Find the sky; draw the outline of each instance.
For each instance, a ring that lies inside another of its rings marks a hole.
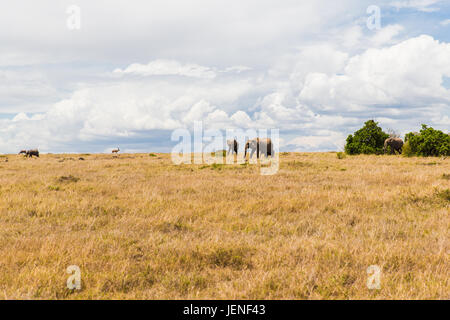
[[[42,152],[107,152],[119,146],[122,152],[170,152],[177,142],[171,141],[171,134],[178,129],[193,130],[195,121],[202,121],[204,129],[279,129],[281,151],[338,151],[343,149],[346,137],[361,127],[368,119],[375,119],[384,130],[393,130],[399,134],[420,130],[422,122],[447,133],[450,127],[450,0],[390,0],[386,1],[344,0],[340,1],[258,0],[235,1],[201,0],[182,1],[66,0],[17,1],[0,3],[0,153],[17,153],[20,149],[37,148]]]

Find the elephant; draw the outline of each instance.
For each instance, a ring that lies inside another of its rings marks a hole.
[[[389,147],[390,149],[390,154],[395,154],[395,152],[401,153],[402,152],[402,148],[404,143],[402,139],[401,138],[397,138],[392,137],[385,139],[383,150],[385,154],[388,150]]]
[[[234,140],[227,140],[228,150],[227,155],[229,155],[230,151],[233,155],[234,153],[238,154],[239,143],[238,143],[236,139],[232,139]]]
[[[22,150],[18,153],[20,154],[24,153],[26,157],[28,157],[32,158],[32,156],[40,157],[39,156],[39,151],[36,149],[32,149],[34,150],[30,150],[24,151],[26,150]]]
[[[252,149],[251,154],[250,152],[250,157],[251,159],[253,155],[256,150],[257,157],[259,160],[259,153],[264,154],[266,158],[270,155],[270,156],[274,156],[273,144],[270,138],[264,138],[262,139],[258,138],[254,138],[256,139],[249,140],[246,142],[245,147],[244,158],[246,158],[247,150],[248,148]]]

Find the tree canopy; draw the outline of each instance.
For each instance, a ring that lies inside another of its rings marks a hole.
[[[419,133],[409,132],[411,133],[406,134],[405,139],[407,143],[410,150],[411,155],[426,156],[450,156],[450,135],[443,132],[439,130],[436,130],[431,127],[426,127],[428,126],[422,123],[422,128]]]
[[[369,120],[365,122],[364,126],[353,134],[348,136],[346,141],[345,150],[346,153],[351,155],[362,154],[382,154],[383,152],[384,141],[390,136],[382,130],[374,120]]]

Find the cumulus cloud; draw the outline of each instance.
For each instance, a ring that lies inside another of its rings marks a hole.
[[[393,38],[394,38],[398,35],[404,30],[403,26],[396,24],[398,25],[389,25],[377,31],[375,35],[370,39],[370,43],[374,46],[379,46],[393,43]]]
[[[64,142],[90,143],[99,139],[106,139],[115,140],[124,138],[137,139],[143,134],[151,130],[169,131],[184,127],[192,128],[194,121],[204,121],[205,128],[228,128],[246,126],[246,121],[251,121],[244,111],[234,111],[233,101],[250,89],[248,83],[241,81],[233,81],[207,84],[201,83],[188,84],[184,82],[177,84],[162,81],[154,82],[132,82],[119,80],[113,83],[78,90],[70,97],[52,105],[48,111],[31,115],[24,113],[19,113],[10,120],[6,119],[0,120],[2,127],[0,131],[0,147],[13,153],[17,148],[23,148],[23,145],[39,147],[45,151],[60,148]],[[221,103],[220,108],[213,103]]]
[[[353,56],[345,67],[343,74],[328,75],[324,73],[316,72],[308,74],[304,86],[299,95],[301,100],[324,110],[332,110],[340,107],[355,108],[380,104],[384,105],[391,104],[397,105],[406,104],[411,107],[418,106],[428,103],[439,101],[447,103],[450,101],[450,92],[442,86],[443,76],[450,76],[450,43],[441,43],[428,36],[420,36],[386,48],[376,49],[370,49],[359,55]]]

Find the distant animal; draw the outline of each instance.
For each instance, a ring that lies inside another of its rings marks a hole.
[[[227,155],[231,152],[233,155],[234,153],[238,154],[239,143],[238,143],[236,139],[232,139],[234,140],[227,140],[228,150]]]
[[[117,149],[114,149],[113,148],[112,153],[116,153],[116,154],[120,151],[119,146]]]
[[[251,159],[256,150],[257,157],[259,160],[259,157],[260,153],[265,155],[266,159],[270,154],[270,156],[274,156],[273,144],[270,138],[254,138],[256,139],[249,140],[246,142],[244,150],[244,158],[246,158],[247,151],[250,147],[251,150],[250,157]]]
[[[397,138],[391,137],[385,140],[383,149],[384,153],[388,152],[391,154],[395,154],[395,152],[401,153],[402,152],[402,148],[404,143],[402,139],[401,138]]]
[[[21,154],[25,154],[26,157],[30,157],[31,158],[33,156],[39,157],[39,151],[37,149],[34,149],[30,150],[22,150],[18,153]]]

